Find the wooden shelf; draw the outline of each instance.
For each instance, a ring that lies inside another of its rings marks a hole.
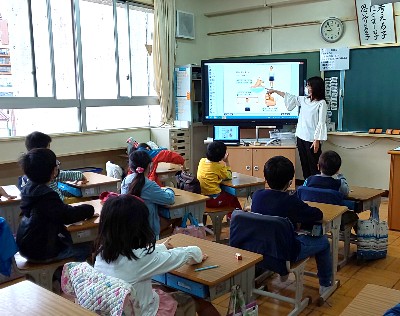
[[[11,64],[0,64],[0,66],[6,66],[4,67],[10,66],[11,68]]]

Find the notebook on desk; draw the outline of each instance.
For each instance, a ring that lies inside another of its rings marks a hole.
[[[228,146],[239,146],[240,144],[240,130],[239,126],[214,126],[213,129],[213,140],[216,141],[220,141],[224,143]]]

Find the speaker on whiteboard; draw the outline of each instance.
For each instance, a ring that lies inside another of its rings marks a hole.
[[[176,19],[177,23],[176,28],[176,37],[178,38],[195,39],[194,17],[195,16],[191,13],[186,12],[177,10],[176,13],[177,14]]]

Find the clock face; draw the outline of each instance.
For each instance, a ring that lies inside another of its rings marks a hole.
[[[344,25],[342,21],[337,18],[327,18],[321,25],[320,31],[323,39],[328,42],[335,42],[339,40],[342,36],[344,32]]]

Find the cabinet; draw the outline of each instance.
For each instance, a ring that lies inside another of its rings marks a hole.
[[[275,156],[283,156],[288,158],[295,166],[296,148],[295,146],[247,146],[229,147],[228,145],[229,160],[232,170],[232,171],[244,174],[261,178],[264,178],[264,166],[267,160]],[[295,183],[294,178],[290,189],[295,191]]]
[[[390,171],[389,193],[388,216],[388,223],[389,229],[394,230],[400,230],[400,151],[396,151],[388,151],[391,156]]]
[[[161,128],[151,128],[151,140],[161,147],[164,147],[170,150],[178,153],[184,157],[186,166],[192,169],[191,162],[191,151],[190,132],[189,128],[173,128],[164,127],[166,128],[159,127]]]

